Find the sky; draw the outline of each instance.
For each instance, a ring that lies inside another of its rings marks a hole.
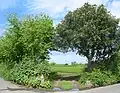
[[[54,25],[58,24],[64,17],[67,13],[68,11],[72,11],[76,9],[77,8],[81,7],[84,3],[89,2],[91,4],[98,4],[96,5],[104,4],[108,10],[113,14],[111,15],[117,16],[115,17],[120,18],[120,0],[111,0],[109,1],[113,1],[111,3],[107,3],[109,0],[0,0],[0,36],[4,34],[6,23],[7,25],[6,15],[9,13],[15,13],[20,17],[25,15],[34,14],[38,14],[43,13],[47,14],[53,19],[54,23]],[[59,52],[53,51],[52,51],[50,55],[50,60],[51,62],[55,62],[59,64],[68,63],[72,63],[70,62],[76,61],[80,63],[86,63],[87,61],[87,59],[85,57],[77,55],[76,54],[75,52],[71,52],[64,54]]]

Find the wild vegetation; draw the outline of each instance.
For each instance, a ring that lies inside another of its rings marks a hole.
[[[62,22],[57,25],[55,29],[53,26],[53,21],[49,16],[42,14],[35,16],[27,16],[19,19],[16,15],[12,14],[8,16],[8,24],[6,27],[6,32],[0,39],[0,76],[5,79],[10,80],[15,82],[29,87],[50,89],[54,85],[52,81],[63,80],[59,84],[61,89],[66,89],[64,90],[72,89],[72,85],[71,81],[74,80],[80,85],[80,88],[88,88],[101,86],[108,85],[120,82],[120,35],[119,20],[115,17],[102,5],[96,6],[98,5],[90,5],[89,3],[85,3],[82,7],[77,9],[73,11],[68,12]],[[71,62],[71,65],[65,63],[62,65],[54,63],[49,63],[49,54],[52,50],[61,51],[59,52],[77,51],[77,54],[84,56],[88,59],[88,64],[79,64],[76,62]]]
[[[30,16],[25,17],[22,19],[21,20],[17,18],[18,17],[12,14],[8,17],[8,21],[9,25],[7,27],[5,35],[0,39],[0,63],[5,66],[8,73],[3,73],[10,75],[6,78],[9,80],[15,81],[15,82],[29,86],[36,87],[43,87],[48,88],[51,86],[49,81],[48,77],[51,72],[48,61],[49,57],[49,53],[50,49],[52,49],[53,46],[52,39],[54,35],[54,32],[52,20],[47,16],[46,15]],[[43,83],[40,77],[42,76],[44,77],[44,81]]]

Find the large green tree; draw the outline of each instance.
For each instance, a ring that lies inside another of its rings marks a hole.
[[[92,5],[88,3],[85,3],[81,8],[77,8],[76,10],[68,12],[67,14],[62,21],[56,28],[57,34],[55,40],[55,42],[59,50],[65,52],[73,50],[73,51],[77,51],[78,54],[81,55],[85,56],[88,60],[88,71],[91,71],[95,62],[99,62],[109,58],[114,54],[118,47],[119,40],[118,39],[119,33],[118,28],[119,20],[113,16],[112,15],[110,12],[108,12],[106,8],[102,5],[96,6],[98,5]]]
[[[16,15],[12,14],[8,16],[8,26],[6,28],[6,33],[0,40],[0,60],[4,61],[2,62],[7,62],[11,64],[19,63],[25,55],[26,56],[30,58],[34,59],[38,62],[40,62],[49,58],[49,52],[50,50],[53,46],[52,38],[54,37],[54,33],[53,24],[52,20],[48,16],[41,14],[42,15],[32,16],[27,16],[21,19],[19,19]]]

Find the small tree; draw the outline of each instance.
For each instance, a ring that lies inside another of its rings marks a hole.
[[[65,65],[70,65],[67,63],[65,63]]]
[[[57,31],[57,35],[55,41],[56,45],[59,49],[57,50],[65,52],[70,51],[77,51],[78,54],[81,55],[85,56],[88,60],[88,71],[91,71],[93,67],[93,63],[102,61],[111,57],[117,49],[118,39],[118,33],[119,35],[118,26],[119,20],[112,16],[103,5],[98,6],[94,5],[90,5],[89,3],[85,3],[82,7],[77,9],[72,12],[68,12],[68,13],[60,24],[59,23],[56,29]]]
[[[77,62],[73,61],[75,62],[71,62],[71,65],[77,65]]]

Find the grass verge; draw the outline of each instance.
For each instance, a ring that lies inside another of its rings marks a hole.
[[[62,80],[59,84],[59,87],[63,90],[71,90],[72,88],[72,84],[68,81],[63,80],[63,82]]]

